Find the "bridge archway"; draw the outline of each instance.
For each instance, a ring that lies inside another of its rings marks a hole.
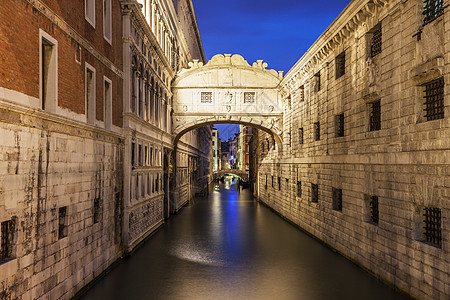
[[[282,124],[283,118],[281,93],[279,84],[283,77],[283,73],[267,69],[267,64],[260,60],[250,65],[241,55],[217,54],[205,65],[195,60],[190,63],[190,68],[179,71],[173,83],[173,131],[175,144],[184,133],[196,128],[213,124],[241,124],[251,126],[269,133],[280,146],[282,139]]]

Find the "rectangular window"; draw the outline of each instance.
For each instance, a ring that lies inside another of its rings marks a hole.
[[[376,131],[381,129],[381,102],[382,101],[379,100],[369,103],[369,131]]]
[[[318,203],[318,197],[319,199],[318,192],[318,184],[315,184],[311,183],[311,202],[316,203]]]
[[[8,260],[14,257],[14,250],[13,252],[14,246],[15,224],[15,219],[14,219],[2,222],[1,223],[1,239],[0,258],[0,262]]]
[[[306,99],[305,98],[304,85],[302,85],[299,89],[299,101],[302,102]]]
[[[315,91],[317,92],[321,90],[321,80],[320,71],[318,72],[314,75],[315,83],[316,84],[315,87]]]
[[[68,233],[68,224],[67,207],[65,206],[59,208],[58,219],[59,220],[58,223],[59,224],[58,229],[58,239],[63,239],[61,238],[67,237]]]
[[[342,189],[332,188],[332,208],[333,210],[342,211]]]
[[[267,173],[265,176],[265,184],[264,188],[267,189],[268,185]]]
[[[272,176],[272,180],[271,187],[274,188],[274,176]]]
[[[304,142],[304,133],[303,128],[299,128],[299,144],[303,144]]]
[[[297,197],[301,197],[302,195],[302,190],[301,181],[297,181]]]
[[[138,160],[139,166],[142,166],[143,165],[142,158],[142,146],[140,143],[138,146]]]
[[[320,139],[320,122],[315,122],[314,125],[314,139],[315,141],[319,141]]]
[[[433,207],[424,207],[420,210],[421,214],[421,221],[420,227],[421,233],[421,240],[434,245],[440,247],[442,246],[441,215],[441,209]]]
[[[95,110],[96,103],[95,98],[96,93],[95,88],[95,69],[87,63],[86,62],[86,67],[85,72],[86,70],[85,86],[86,104],[85,102],[86,112],[86,121],[91,124],[94,124],[95,122],[96,117]]]
[[[85,17],[86,21],[90,24],[95,28],[95,0],[85,0]]]
[[[336,71],[336,80],[345,74],[345,51],[344,51],[336,57],[335,61]]]
[[[153,161],[154,157],[153,152],[153,147],[150,147],[150,166],[153,166],[154,164],[154,159]]]
[[[442,77],[440,78],[429,82],[424,85],[424,95],[425,101],[424,105],[425,117],[427,121],[435,120],[444,118],[444,78]]]
[[[423,24],[424,26],[431,22],[440,16],[444,13],[444,0],[424,0],[424,9],[423,13],[424,15],[424,20]]]
[[[111,0],[103,0],[103,25],[104,37],[111,45],[112,41],[112,21],[111,4]]]
[[[254,92],[244,92],[244,104],[254,104],[256,101],[256,93]]]
[[[375,224],[378,224],[379,220],[379,215],[378,196],[370,196],[369,199],[369,221]]]
[[[58,92],[58,74],[57,41],[45,32],[39,29],[40,47],[40,95],[41,109],[52,112],[56,112]]]
[[[278,190],[281,190],[281,179],[282,178],[278,177]]]
[[[93,209],[93,222],[94,224],[98,223],[101,219],[101,212],[102,214],[101,207],[101,201],[99,197],[95,197],[97,198],[94,198]]]
[[[344,113],[335,116],[335,137],[343,137],[344,135]]]
[[[372,58],[376,56],[382,52],[382,30],[381,23],[380,23],[374,27],[371,31],[372,35],[370,42],[370,55]]]
[[[105,128],[107,129],[111,129],[112,123],[112,90],[111,85],[112,87],[112,81],[105,77],[104,78],[104,120]]]
[[[131,166],[134,167],[135,167],[135,143],[133,142],[131,146]]]
[[[212,103],[212,92],[201,92],[201,103],[209,104]]]

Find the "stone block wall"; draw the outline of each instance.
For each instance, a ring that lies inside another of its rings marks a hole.
[[[415,297],[422,299],[447,299],[450,294],[449,252],[450,248],[450,150],[450,106],[448,85],[450,69],[446,48],[449,15],[445,13],[430,23],[423,25],[423,1],[353,1],[289,72],[282,83],[285,93],[282,143],[275,145],[267,134],[261,133],[259,138],[260,150],[259,183],[259,199],[296,224],[384,280]],[[443,77],[444,116],[428,122],[424,108],[425,84]],[[439,230],[441,238],[434,242],[426,241],[424,234],[424,213],[427,208],[439,209]],[[372,38],[377,26],[381,26],[381,52],[372,58],[371,52]],[[373,116],[373,103],[380,99],[380,129],[371,130],[370,124]],[[345,53],[344,75],[336,76],[338,57]],[[343,113],[343,136],[339,136],[337,117]],[[422,29],[420,38],[415,35],[420,24]],[[339,192],[343,200],[339,206]],[[371,206],[375,203],[378,207],[377,211]]]
[[[43,296],[52,299],[69,297],[108,267],[114,261],[121,256],[121,227],[122,167],[123,149],[122,140],[117,136],[58,118],[47,119],[45,114],[29,111],[25,111],[1,105],[0,135],[2,142],[0,146],[0,193],[0,222],[15,221],[11,229],[13,247],[9,257],[4,257],[0,264],[0,294],[3,299],[35,299]]]

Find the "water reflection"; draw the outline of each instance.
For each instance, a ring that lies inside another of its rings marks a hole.
[[[236,185],[219,184],[207,199],[197,201],[169,220],[167,224],[153,236],[129,259],[125,260],[87,293],[84,299],[309,299],[402,299],[402,297],[345,259],[304,234],[267,209],[254,202],[247,189],[240,193],[236,189]]]

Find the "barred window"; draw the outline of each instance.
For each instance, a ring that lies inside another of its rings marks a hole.
[[[1,241],[0,258],[0,262],[14,257],[13,249],[14,245],[15,223],[15,219],[14,219],[2,222],[1,223]]]
[[[382,101],[379,100],[369,103],[369,131],[376,131],[381,129],[381,102]]]
[[[378,224],[379,220],[378,198],[378,196],[370,196],[369,201],[369,207],[370,213],[369,218],[370,222],[375,223],[373,224]]]
[[[282,178],[278,177],[278,190],[281,190],[281,179]]]
[[[201,92],[201,103],[212,103],[212,92]]]
[[[424,85],[424,95],[425,101],[424,105],[425,117],[427,121],[435,120],[444,118],[444,78],[442,77],[432,81]]]
[[[302,85],[299,89],[299,101],[301,102],[305,100],[304,87],[304,85]]]
[[[425,207],[422,211],[423,233],[424,241],[435,245],[441,247],[442,245],[441,219],[441,209],[433,207]]]
[[[299,128],[299,144],[303,144],[304,142],[304,133],[303,128]]]
[[[335,116],[335,137],[343,137],[344,135],[344,113]]]
[[[272,176],[271,187],[274,188],[274,176]]]
[[[297,197],[301,197],[302,195],[302,190],[301,181],[297,181]]]
[[[424,16],[424,20],[423,24],[424,26],[433,21],[444,13],[444,0],[424,0],[424,10],[423,12]]]
[[[314,77],[316,81],[316,92],[320,91],[321,87],[321,80],[320,71],[318,72],[314,75]]]
[[[254,104],[256,101],[256,93],[254,92],[244,92],[244,103],[247,104]]]
[[[59,223],[58,230],[58,239],[63,239],[61,238],[67,237],[68,233],[68,226],[67,207],[65,206],[59,208],[58,219],[58,225]]]
[[[320,139],[320,122],[315,122],[314,125],[314,139],[315,141],[319,141]]]
[[[336,57],[335,61],[336,71],[336,80],[345,74],[345,51],[344,51]]]
[[[372,36],[370,44],[370,53],[371,57],[374,57],[382,52],[382,30],[381,23],[380,23],[374,27],[371,31],[372,32]]]
[[[267,175],[266,173],[265,178],[265,189],[267,189],[268,184]]]
[[[315,184],[311,183],[311,202],[316,203],[318,203],[318,184]]]
[[[332,188],[332,208],[333,210],[342,211],[342,189]]]

